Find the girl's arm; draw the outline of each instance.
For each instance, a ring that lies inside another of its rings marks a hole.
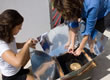
[[[78,28],[73,28],[75,29],[70,29],[70,35],[71,43],[68,49],[69,54],[70,53],[74,53],[75,44],[76,36]]]
[[[87,18],[86,16],[86,27],[83,33],[82,34],[83,38],[81,43],[80,44],[79,48],[75,51],[74,55],[78,56],[82,53],[81,52],[85,45],[89,37],[90,36],[91,36],[93,30],[94,30],[96,23],[99,9],[99,4],[100,6],[99,1],[96,1],[95,5],[94,3],[88,4],[88,7],[84,9],[86,9]]]
[[[81,53],[83,49],[84,48],[87,41],[89,37],[88,35],[85,35],[82,40],[79,47],[75,52],[74,54],[75,56],[79,56]]]
[[[89,35],[85,35],[83,38],[81,43],[80,44],[79,48],[82,50],[85,46],[86,42],[88,41]]]
[[[29,47],[30,47],[34,44],[31,38],[30,40],[29,40],[25,43],[23,47],[18,53],[14,53],[12,50],[8,50],[6,51],[2,54],[2,58],[7,62],[13,66],[18,67],[24,66],[29,59]]]

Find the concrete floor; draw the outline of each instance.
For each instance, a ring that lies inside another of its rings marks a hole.
[[[92,80],[110,80],[110,39],[106,44],[104,51],[101,55],[97,56],[94,60],[96,61],[97,66],[93,71],[92,76]]]

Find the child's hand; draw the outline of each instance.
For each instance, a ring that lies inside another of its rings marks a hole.
[[[79,56],[80,55],[82,50],[79,48],[75,51],[74,56]]]

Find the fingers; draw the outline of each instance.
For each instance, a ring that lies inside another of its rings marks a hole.
[[[69,53],[74,55],[75,51],[74,53],[74,49],[70,48],[68,49],[68,53]]]
[[[29,47],[34,47],[38,41],[32,38],[30,39],[25,43],[29,45]]]
[[[75,52],[73,48],[69,48],[68,51],[68,53],[73,54],[75,56],[79,56],[81,54],[81,50],[79,49],[78,48]]]
[[[73,53],[73,49],[69,49],[68,51],[69,53]]]
[[[74,55],[74,56],[78,56],[81,55],[75,52]]]
[[[77,49],[74,54],[74,56],[79,56],[81,53],[81,49]]]
[[[68,49],[68,53],[70,53],[74,54],[74,47],[70,45]]]
[[[35,40],[33,39],[31,40],[32,44],[36,44],[38,41],[39,40]]]
[[[81,53],[81,49],[79,48],[76,50],[74,50],[74,46],[71,44],[72,45],[67,45],[66,43],[65,48],[69,50],[67,52],[74,55],[75,56],[79,56]]]

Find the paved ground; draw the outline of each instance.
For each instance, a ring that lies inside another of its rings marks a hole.
[[[97,57],[96,56],[95,62],[96,60],[97,67],[93,70],[92,79],[93,80],[110,80],[110,40],[109,40],[106,45],[103,53]]]

